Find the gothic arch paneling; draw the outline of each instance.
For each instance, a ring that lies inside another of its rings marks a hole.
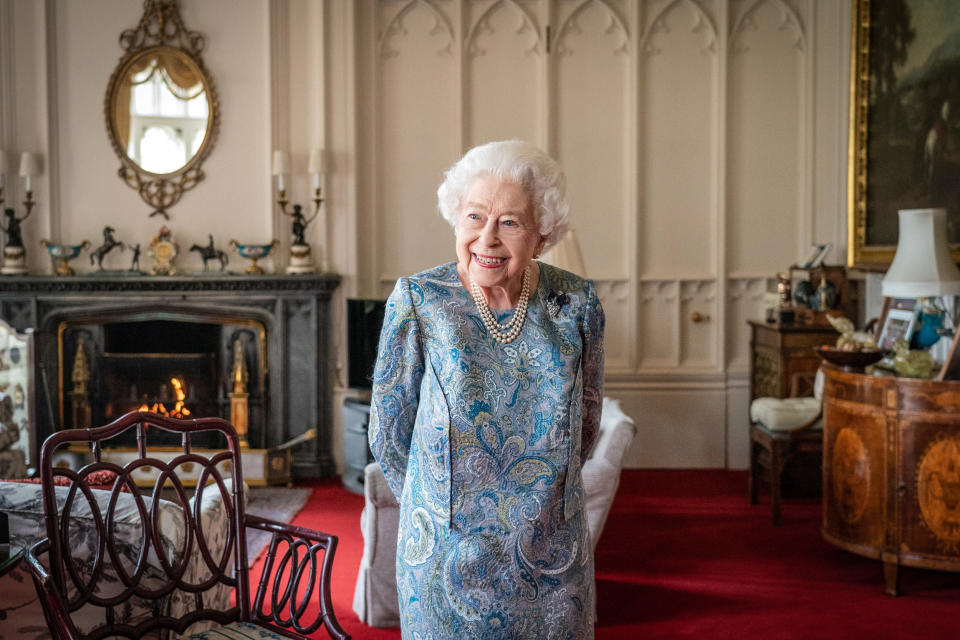
[[[784,257],[798,254],[798,238],[802,237],[804,224],[809,214],[805,209],[807,165],[802,162],[806,149],[808,82],[806,52],[798,46],[795,30],[784,25],[799,25],[798,19],[784,20],[785,5],[779,0],[763,0],[750,6],[734,34],[738,45],[731,48],[728,60],[727,248],[729,271],[739,274],[772,273],[784,267]]]
[[[448,225],[436,212],[436,191],[443,169],[455,160],[459,152],[459,115],[449,106],[456,103],[458,76],[455,58],[447,53],[454,38],[447,17],[427,0],[416,0],[407,4],[386,22],[377,59],[377,129],[376,141],[377,209],[376,213],[378,246],[377,257],[381,272],[390,278],[415,272],[450,259],[454,256],[452,234]]]
[[[464,76],[464,147],[470,147],[487,141],[515,138],[524,139],[541,144],[540,125],[543,102],[542,68],[543,58],[540,34],[534,19],[526,8],[511,0],[499,0],[483,10],[474,22],[465,45]],[[510,69],[510,73],[504,73],[504,69]]]

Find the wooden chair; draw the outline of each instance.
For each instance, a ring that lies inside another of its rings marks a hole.
[[[816,373],[800,372],[792,375],[790,397],[785,399],[767,398],[758,398],[751,403],[750,448],[750,465],[748,485],[750,504],[758,504],[758,488],[762,469],[767,469],[767,478],[771,493],[772,523],[778,526],[781,522],[781,501],[783,472],[788,460],[795,455],[805,453],[822,455],[822,412],[821,391],[815,381]]]
[[[219,637],[303,638],[323,627],[333,639],[350,638],[337,623],[331,603],[330,578],[337,541],[335,536],[245,514],[239,439],[232,425],[219,418],[178,420],[151,413],[131,412],[104,427],[58,431],[44,441],[39,459],[47,537],[28,548],[27,559],[53,638],[81,638],[166,636],[189,630],[193,638]],[[245,529],[254,528],[272,533],[264,570],[251,603]],[[128,430],[136,430],[138,456],[123,467],[101,460],[102,446]],[[182,453],[167,463],[151,457],[147,446],[148,432],[157,429],[182,434]],[[219,492],[230,523],[219,532],[205,530],[199,507],[204,492]],[[82,442],[92,446],[93,461],[77,471],[53,465],[54,452],[61,446],[79,446]],[[216,431],[224,438],[227,449],[209,458],[191,453],[191,434]],[[140,496],[132,476],[134,470],[147,464],[161,471],[150,496]],[[118,534],[118,503],[139,514],[133,543]],[[90,474],[104,469],[117,473],[110,492],[93,491],[87,481]],[[177,471],[201,467],[192,509]],[[76,535],[78,512],[93,522],[79,539]],[[55,486],[55,478],[67,478],[68,486]],[[309,607],[316,587],[318,608]],[[215,597],[226,588],[233,598]],[[132,493],[133,499],[118,500],[123,492]],[[227,536],[212,545],[212,535]],[[78,630],[77,619],[85,621]]]

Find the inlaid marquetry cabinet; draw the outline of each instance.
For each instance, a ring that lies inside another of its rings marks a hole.
[[[824,395],[823,534],[826,540],[842,548],[883,562],[887,594],[898,595],[900,565],[960,572],[960,383],[873,376],[827,369]]]
[[[750,398],[765,397],[783,398],[790,396],[792,376],[798,373],[815,372],[820,366],[821,360],[814,350],[815,346],[834,344],[839,335],[830,325],[784,324],[750,320],[751,339],[750,378]]]

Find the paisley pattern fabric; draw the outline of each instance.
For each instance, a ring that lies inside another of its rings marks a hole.
[[[593,638],[594,586],[592,548],[583,509],[582,464],[595,441],[602,405],[603,343],[604,317],[593,282],[539,262],[540,281],[530,300],[527,319],[519,338],[506,345],[491,339],[452,262],[399,281],[388,301],[375,371],[369,433],[371,448],[401,506],[397,550],[397,582],[403,639],[420,640],[521,638],[576,639]],[[501,323],[513,314],[512,310],[498,314]]]

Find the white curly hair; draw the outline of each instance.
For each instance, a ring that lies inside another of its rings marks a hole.
[[[558,163],[536,146],[521,140],[491,142],[472,148],[445,173],[445,178],[437,191],[439,211],[456,231],[463,201],[474,180],[481,175],[487,175],[503,181],[511,182],[522,186],[532,205],[535,218],[539,225],[539,231],[544,240],[543,252],[547,250],[558,242],[566,233],[569,227],[569,206],[565,198],[566,178]]]

